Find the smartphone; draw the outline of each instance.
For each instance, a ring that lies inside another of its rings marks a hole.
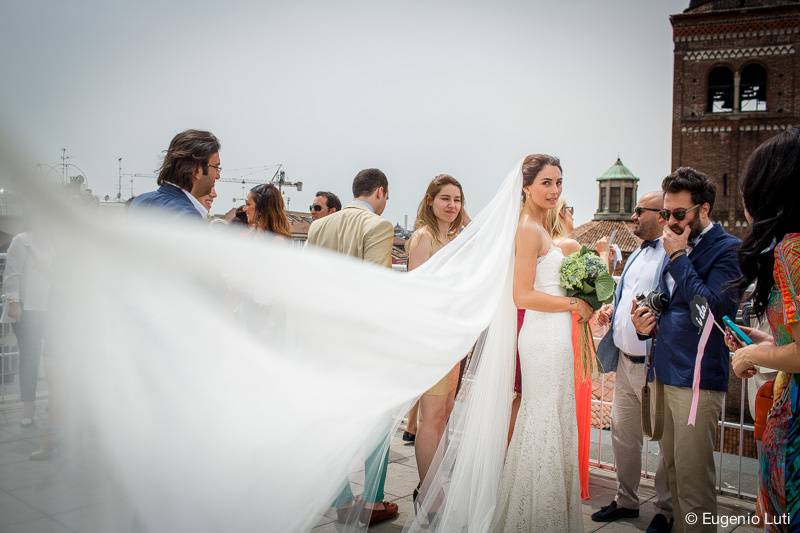
[[[722,317],[722,321],[728,329],[729,328],[734,335],[741,343],[745,345],[750,345],[754,342],[726,315]]]

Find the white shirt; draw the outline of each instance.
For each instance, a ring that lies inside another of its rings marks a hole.
[[[349,205],[350,206],[357,206],[362,207],[372,213],[375,213],[375,211],[371,204],[363,200],[358,199],[354,199]]]
[[[183,189],[181,189],[192,202],[195,208],[201,215],[204,219],[208,217],[209,212],[202,203],[189,192]]]
[[[191,201],[196,210],[199,212],[204,219],[208,217],[209,212],[201,202],[196,198],[188,191],[170,182],[165,182],[181,190]]]
[[[698,244],[704,235],[713,227],[714,223],[709,223],[702,231],[698,237],[694,241],[693,245],[688,245],[685,250],[688,256],[692,252],[694,247]],[[672,295],[674,291],[675,287],[675,282],[673,278],[669,272],[665,276],[665,282],[670,295]]]
[[[32,232],[17,234],[12,240],[8,249],[5,268],[3,275],[3,289],[6,300],[22,302],[23,310],[32,311],[46,311],[50,292],[50,283],[49,278],[54,252],[48,240]],[[8,322],[7,311],[7,305],[0,322]]]
[[[613,327],[614,333],[613,337],[614,343],[622,352],[634,356],[643,356],[647,354],[646,342],[639,340],[634,326],[630,316],[633,298],[639,294],[651,291],[656,284],[656,278],[660,273],[665,253],[661,237],[659,238],[655,247],[647,247],[637,254],[620,281],[622,285],[620,299],[616,304]]]

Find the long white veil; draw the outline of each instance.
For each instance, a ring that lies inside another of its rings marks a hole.
[[[22,192],[58,248],[46,355],[53,361],[52,388],[66,455],[81,459],[69,473],[95,490],[122,495],[139,527],[143,531],[306,531],[326,511],[349,473],[360,469],[365,456],[384,438],[404,406],[441,378],[486,331],[466,376],[447,438],[459,446],[442,447],[425,501],[437,530],[488,530],[503,462],[514,366],[515,318],[511,295],[514,238],[520,207],[521,172],[519,163],[498,186],[498,192],[459,237],[411,274],[400,274],[320,250],[296,248],[274,239],[248,237],[166,217],[136,217],[89,208],[53,193],[53,186],[29,179],[14,155],[4,153],[0,162],[2,187]]]

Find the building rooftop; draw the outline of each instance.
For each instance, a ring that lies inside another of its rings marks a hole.
[[[581,244],[593,250],[597,241],[604,237],[609,237],[614,230],[617,230],[614,243],[618,245],[625,257],[641,245],[641,240],[633,234],[633,223],[624,221],[614,220],[594,220],[576,227],[572,236]]]
[[[289,220],[290,228],[291,232],[294,237],[302,236],[304,241],[307,236],[312,219],[310,213],[291,211],[287,211],[287,216]]]
[[[622,163],[620,158],[618,157],[615,163],[600,176],[596,181],[617,180],[633,180],[638,182],[639,178],[637,177]]]
[[[684,13],[703,13],[721,11],[768,7],[773,7],[791,5],[800,5],[800,0],[691,0],[688,8],[684,10]]]

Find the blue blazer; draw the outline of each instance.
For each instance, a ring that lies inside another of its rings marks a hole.
[[[734,318],[741,295],[739,290],[730,284],[741,275],[737,253],[741,243],[739,239],[725,232],[720,225],[716,224],[702,238],[691,254],[678,257],[665,265],[659,278],[659,290],[668,292],[664,276],[669,273],[675,281],[675,288],[667,308],[660,316],[652,351],[655,374],[664,385],[691,388],[700,332],[691,322],[690,305],[696,294],[705,297],[718,324],[724,314]],[[729,351],[719,330],[715,327],[712,331],[707,344],[702,362],[700,387],[706,390],[727,391],[730,362]]]
[[[177,187],[169,184],[163,184],[157,190],[142,194],[134,198],[129,208],[137,210],[141,208],[150,209],[158,209],[173,213],[179,216],[185,216],[194,217],[202,219],[203,217],[183,191]]]
[[[626,262],[622,273],[616,287],[614,302],[615,304],[614,311],[612,315],[609,330],[597,346],[596,354],[600,365],[600,373],[616,372],[620,352],[614,341],[614,332],[613,328],[614,320],[621,298],[623,287],[628,270],[642,251],[640,248],[631,254]],[[646,340],[646,346],[647,353],[650,353],[652,342],[651,338]],[[659,277],[657,274],[654,278],[654,284],[653,289],[657,289]]]

